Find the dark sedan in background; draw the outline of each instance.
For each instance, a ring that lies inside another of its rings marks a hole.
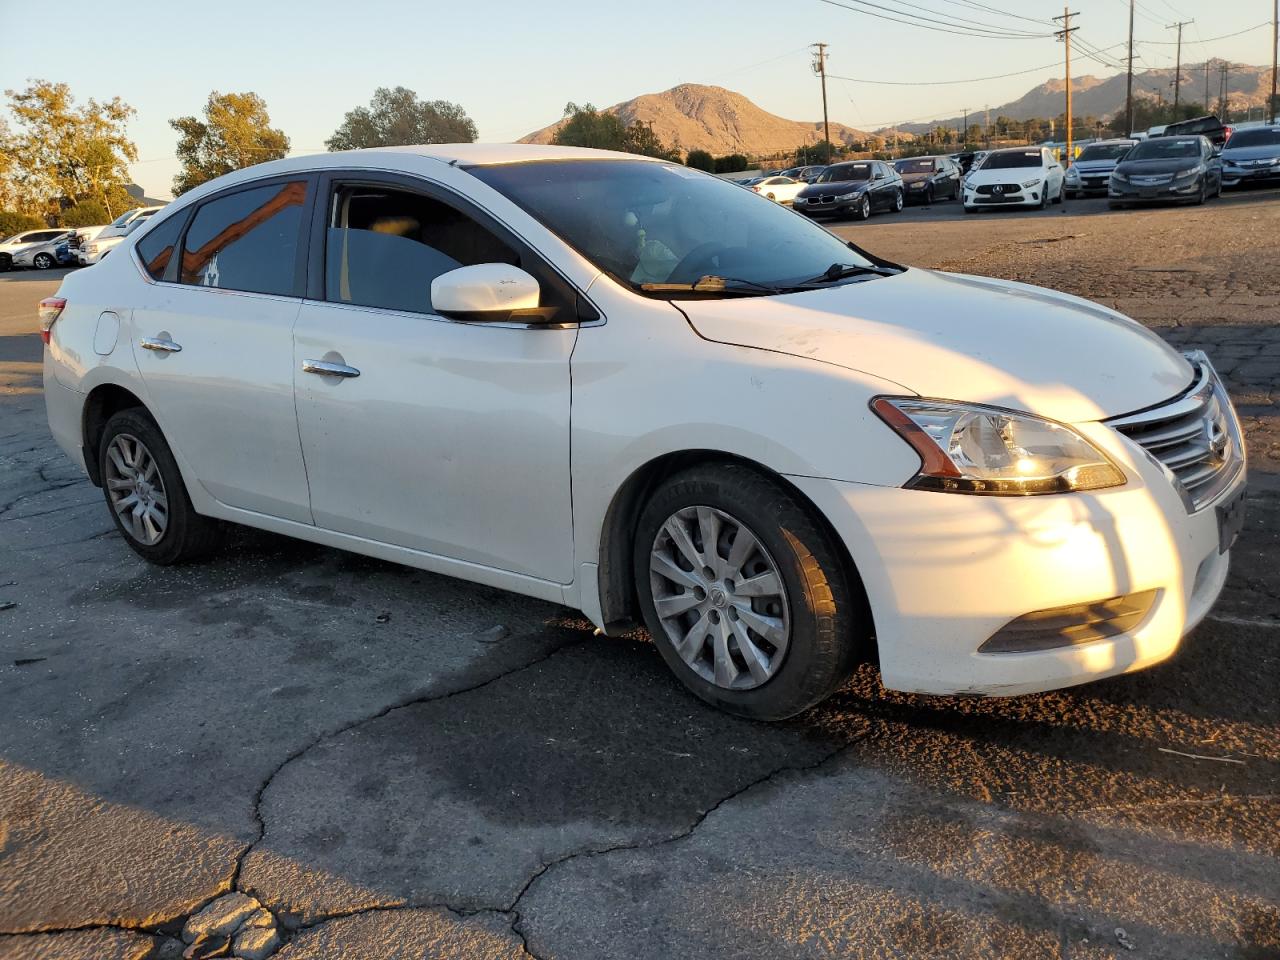
[[[960,167],[948,156],[926,156],[900,159],[894,162],[894,166],[904,182],[907,202],[931,203],[938,199],[954,199],[959,197],[962,175]]]
[[[1280,125],[1258,127],[1236,130],[1223,148],[1221,155],[1223,187],[1231,187],[1280,180]]]
[[[1179,202],[1202,203],[1210,197],[1220,195],[1222,187],[1222,165],[1212,144],[1206,137],[1197,135],[1178,137],[1161,136],[1139,143],[1128,152],[1112,173],[1108,189],[1109,207],[1115,209],[1131,204],[1147,202]]]
[[[902,178],[890,164],[873,159],[838,163],[830,166],[810,184],[803,188],[793,201],[793,210],[812,216],[851,216],[864,220],[877,210],[900,211],[905,203],[905,188]]]

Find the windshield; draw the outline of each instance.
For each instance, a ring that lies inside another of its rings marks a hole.
[[[132,218],[135,216],[135,211],[131,209],[112,222],[110,226],[115,227],[120,227],[127,223]]]
[[[1041,167],[1043,161],[1039,150],[1033,151],[1022,151],[1000,152],[990,154],[983,160],[979,169],[984,170]]]
[[[1226,145],[1227,149],[1280,145],[1280,127],[1271,127],[1245,130],[1234,133]]]
[[[1078,161],[1115,160],[1119,160],[1133,147],[1133,143],[1126,142],[1118,144],[1094,144],[1085,148],[1078,157]]]
[[[814,183],[823,183],[857,181],[869,180],[871,176],[871,163],[852,163],[850,164],[839,164],[829,167],[815,179]]]
[[[718,178],[682,166],[642,160],[573,160],[518,163],[471,167],[468,171],[527,211],[601,269],[633,289],[649,283],[692,284],[707,275],[770,287],[798,283],[824,273],[835,263],[869,268],[871,263],[825,229],[756,194]]]
[[[896,161],[894,165],[898,172],[902,174],[923,173],[932,172],[935,168],[935,161],[931,159],[905,159]]]
[[[1134,147],[1125,159],[1130,161],[1189,158],[1198,158],[1200,154],[1200,138],[1155,138],[1143,142]]]

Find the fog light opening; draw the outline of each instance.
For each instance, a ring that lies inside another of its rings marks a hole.
[[[1041,651],[1084,644],[1121,635],[1139,627],[1154,606],[1161,590],[1155,589],[1112,598],[1040,610],[1022,616],[1010,622],[985,641],[978,649],[978,653],[1017,653]]]

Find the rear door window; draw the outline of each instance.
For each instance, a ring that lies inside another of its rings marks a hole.
[[[308,181],[298,180],[273,183],[217,197],[201,205],[197,210],[184,240],[180,276],[180,283],[248,292],[292,296],[302,296],[298,265],[298,248],[303,211],[307,200]]]
[[[185,211],[165,219],[148,232],[137,244],[138,255],[149,275],[156,280],[163,280],[167,268],[172,259],[186,216]]]

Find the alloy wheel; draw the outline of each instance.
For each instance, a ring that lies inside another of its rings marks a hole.
[[[106,468],[104,480],[111,504],[125,531],[140,544],[151,546],[159,542],[167,529],[169,514],[167,494],[156,460],[146,446],[136,436],[120,433],[111,440],[106,452]]]
[[[41,253],[34,256],[33,265],[38,269],[43,270],[52,268],[54,264],[54,260],[49,254]]]
[[[863,220],[869,219],[871,212],[871,205],[869,197],[864,195],[859,210],[859,218]]]
[[[904,197],[902,191],[897,191],[895,194],[895,200],[894,202],[895,212],[900,212],[904,206]]]
[[[660,526],[650,552],[650,583],[654,607],[669,642],[684,662],[704,680],[724,689],[743,690],[761,686],[778,672],[786,653],[790,635],[789,605],[780,569],[758,537],[741,522],[724,511],[707,506],[690,506],[677,511]]]

